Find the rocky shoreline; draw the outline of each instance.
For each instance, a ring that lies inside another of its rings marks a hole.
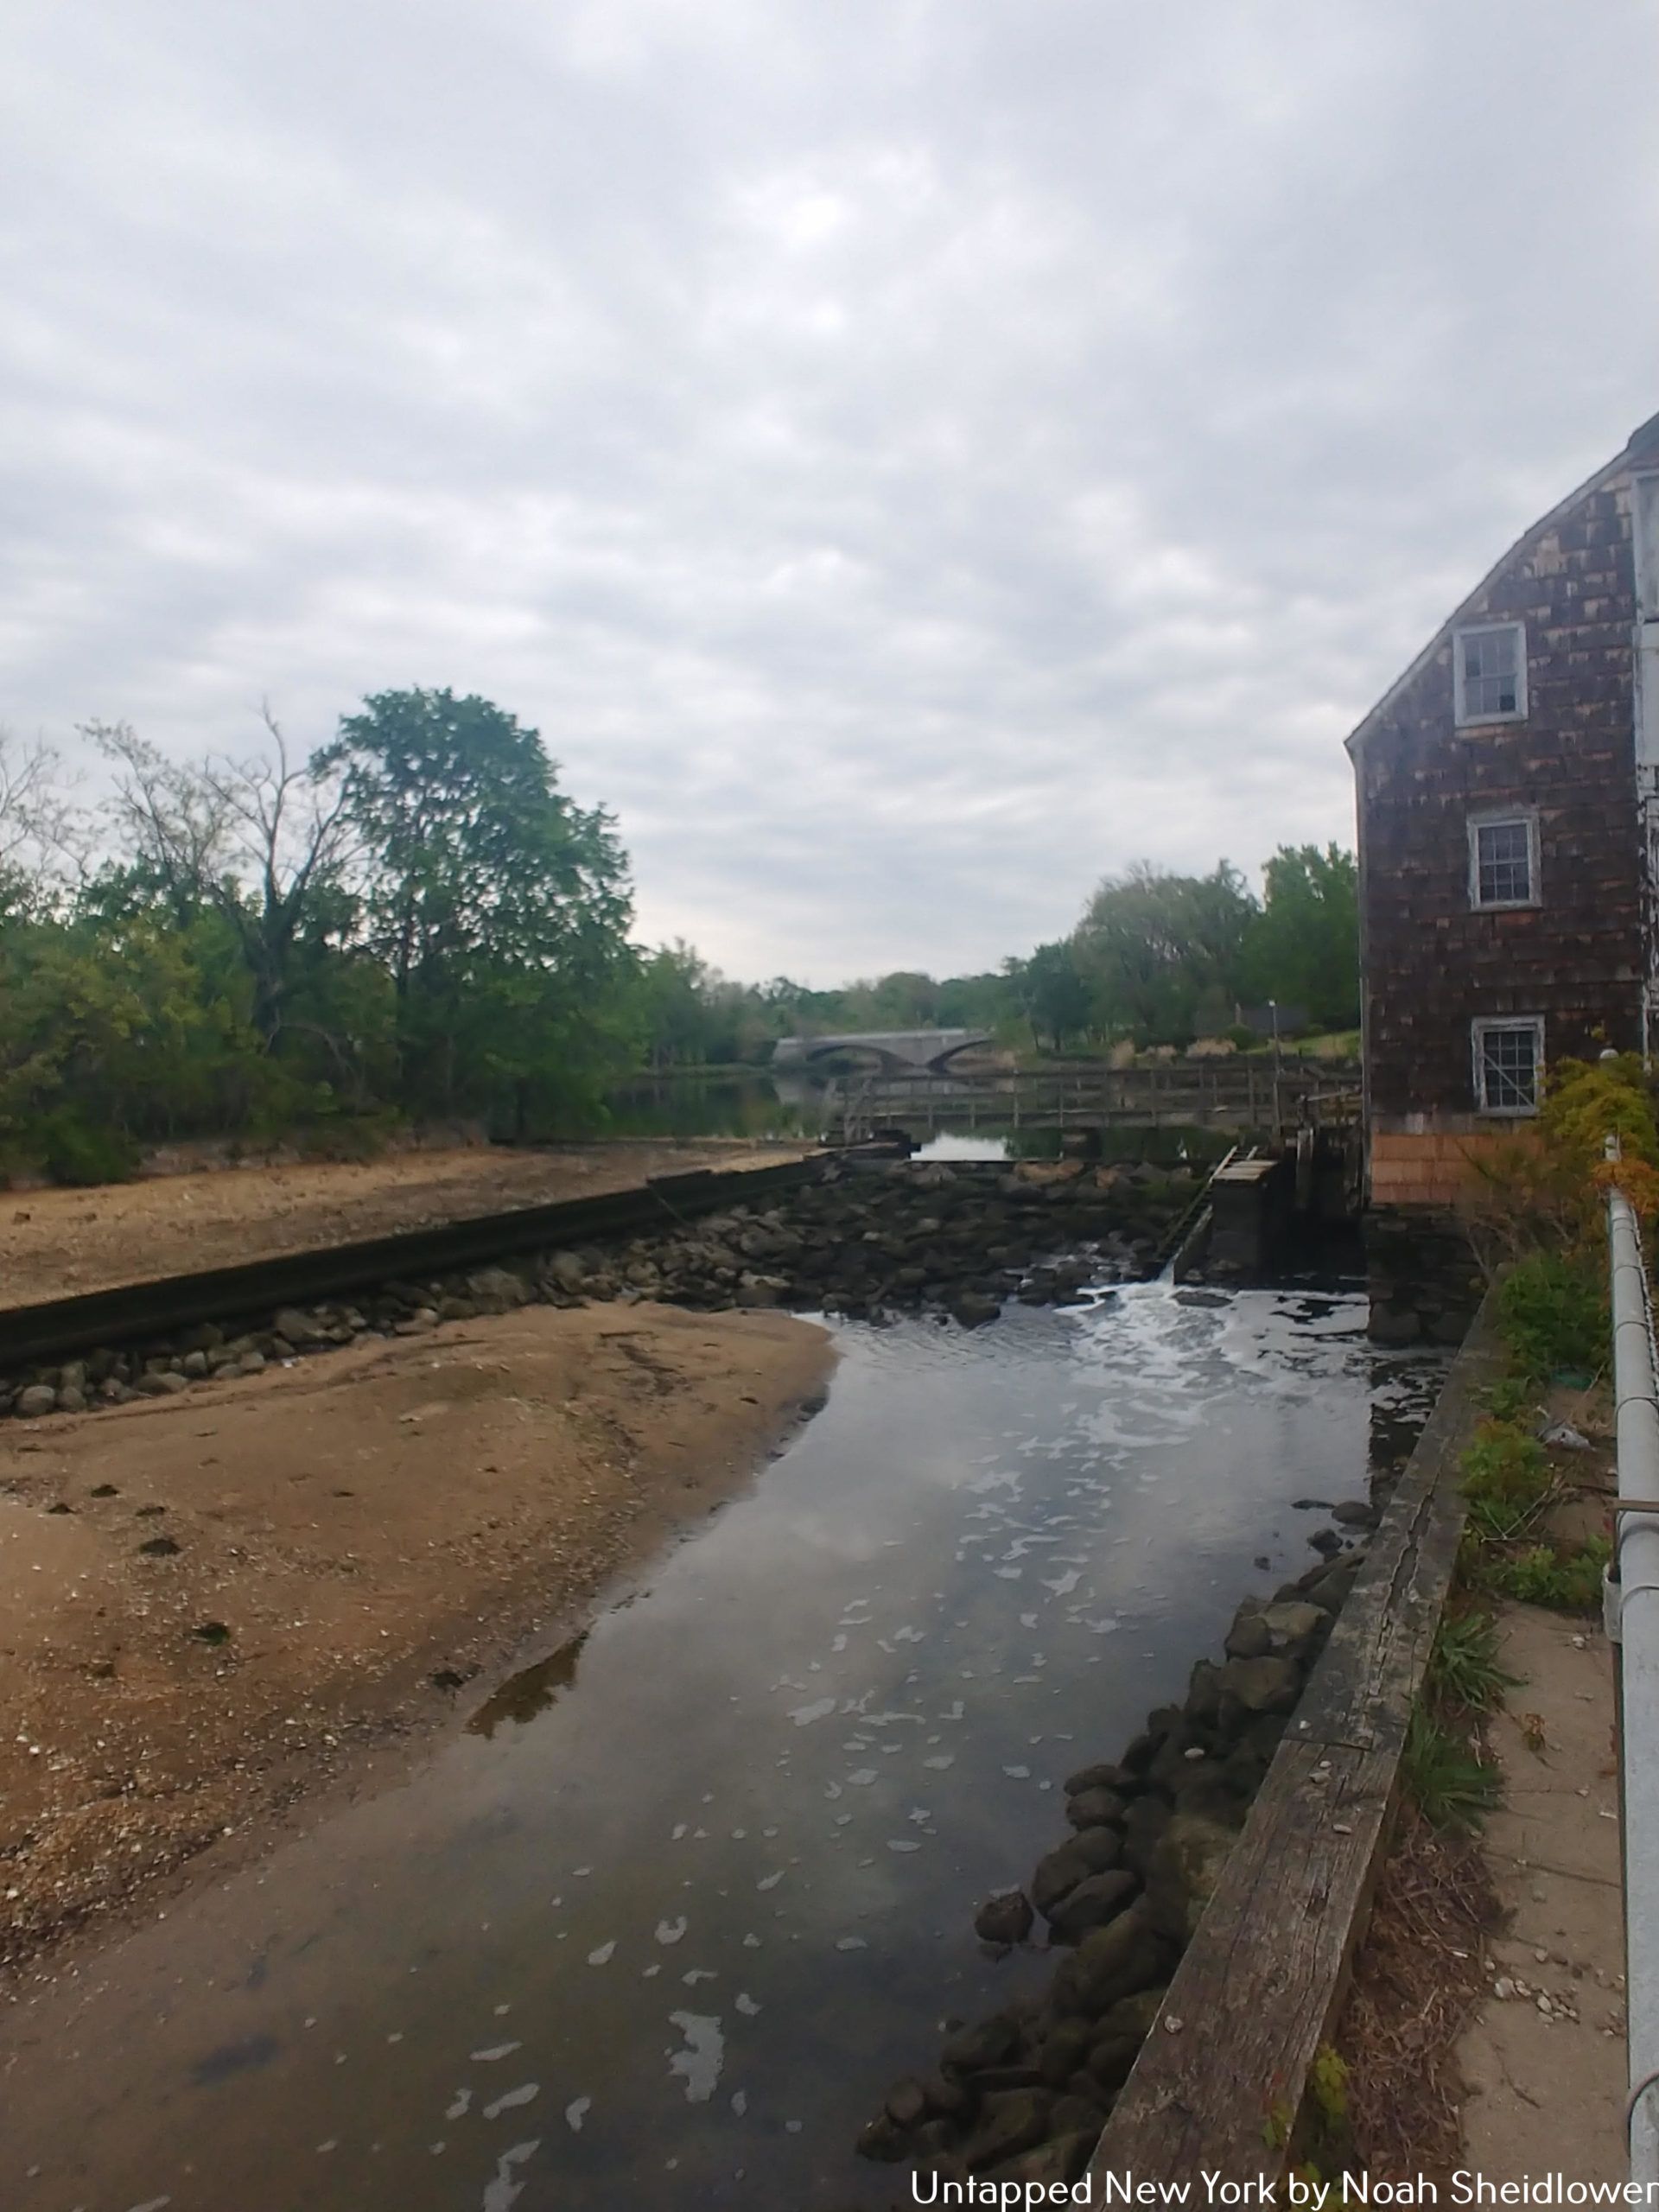
[[[1069,1837],[1039,1860],[1026,1886],[986,1898],[974,1917],[981,1941],[1001,1951],[1030,1942],[1039,1922],[1061,1958],[1046,1993],[949,2031],[934,2070],[896,2082],[857,2142],[861,2154],[950,2181],[1046,2186],[1073,2183],[1082,2174],[1143,2043],[1160,2020],[1172,1974],[1193,1933],[1365,1554],[1363,1541],[1319,1563],[1268,1598],[1246,1598],[1233,1619],[1221,1662],[1198,1661],[1182,1704],[1159,1708],[1116,1761],[1084,1766],[1065,1781]],[[1375,1518],[1370,1507],[1337,1509],[1351,1523]]]
[[[741,1204],[651,1236],[541,1252],[421,1282],[391,1281],[356,1299],[280,1308],[256,1325],[204,1323],[165,1338],[24,1369],[0,1382],[0,1414],[28,1420],[174,1395],[199,1382],[257,1373],[268,1365],[360,1341],[419,1334],[439,1325],[534,1305],[652,1300],[701,1311],[775,1307],[877,1321],[911,1313],[973,1327],[995,1319],[1010,1299],[1031,1305],[1071,1303],[1088,1284],[1146,1274],[1198,1186],[1193,1171],[898,1162],[873,1172],[831,1160],[817,1179],[774,1204]]]

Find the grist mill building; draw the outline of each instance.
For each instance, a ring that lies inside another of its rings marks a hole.
[[[1375,1324],[1395,1338],[1459,1333],[1469,1273],[1451,1211],[1473,1149],[1535,1113],[1551,1060],[1659,1047],[1659,416],[1613,458],[1524,533],[1448,619],[1346,741],[1357,775],[1367,1163]]]

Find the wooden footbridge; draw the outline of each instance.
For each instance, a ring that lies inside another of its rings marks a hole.
[[[860,1142],[884,1131],[901,1131],[917,1140],[944,1131],[1007,1132],[1147,1128],[1214,1128],[1275,1140],[1288,1140],[1299,1128],[1347,1127],[1358,1121],[1360,1071],[1348,1064],[1269,1059],[1242,1055],[1144,1063],[1122,1067],[1084,1062],[964,1076],[883,1070],[843,1078],[831,1086],[823,1101],[823,1135],[830,1143]]]

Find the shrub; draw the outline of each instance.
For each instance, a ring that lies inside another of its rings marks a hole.
[[[1490,1421],[1482,1422],[1459,1464],[1470,1520],[1482,1535],[1502,1541],[1516,1537],[1548,1502],[1554,1486],[1548,1459],[1537,1441],[1513,1422]]]
[[[1498,1295],[1499,1322],[1519,1373],[1527,1379],[1542,1382],[1558,1370],[1597,1370],[1605,1363],[1610,1348],[1607,1300],[1601,1267],[1595,1256],[1540,1249],[1516,1262],[1501,1285]]]
[[[129,1180],[136,1174],[139,1163],[139,1149],[125,1134],[97,1126],[73,1109],[64,1108],[42,1118],[33,1139],[44,1170],[59,1184],[87,1186]]]
[[[1483,1586],[1493,1592],[1516,1600],[1573,1613],[1594,1612],[1601,1605],[1603,1573],[1611,1556],[1611,1546],[1605,1538],[1594,1538],[1577,1547],[1541,1544],[1514,1553],[1488,1555],[1478,1571]]]
[[[1506,1374],[1491,1385],[1483,1395],[1483,1402],[1489,1415],[1495,1421],[1513,1424],[1520,1421],[1536,1409],[1537,1391],[1535,1385],[1522,1376]]]
[[[1538,1121],[1512,1137],[1467,1154],[1472,1179],[1459,1205],[1478,1252],[1491,1272],[1499,1261],[1541,1249],[1566,1254],[1599,1246],[1601,1204],[1605,1189],[1615,1179],[1646,1222],[1659,1217],[1659,1141],[1652,1098],[1639,1058],[1626,1054],[1608,1062],[1562,1061],[1552,1068]],[[1622,1157],[1617,1164],[1605,1161],[1603,1145],[1610,1132],[1620,1138]]]

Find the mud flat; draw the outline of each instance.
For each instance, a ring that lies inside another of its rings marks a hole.
[[[334,1357],[203,1384],[190,1394],[8,1428],[0,1457],[0,1955],[14,1971],[68,1929],[160,1901],[169,1876],[210,1847],[217,1872],[268,1838],[275,1809],[327,1784],[385,1778],[407,1745],[451,1718],[458,1695],[536,1631],[575,1614],[608,1577],[738,1484],[824,1382],[833,1354],[823,1330],[775,1313],[696,1314],[643,1304],[559,1311],[542,1306],[350,1346]]]
[[[50,1188],[0,1192],[0,1307],[433,1226],[453,1219],[615,1192],[653,1177],[696,1170],[755,1167],[797,1158],[809,1147],[713,1140],[689,1144],[613,1143],[519,1150],[482,1145],[401,1151],[368,1161],[261,1166],[160,1176],[92,1189]]]

